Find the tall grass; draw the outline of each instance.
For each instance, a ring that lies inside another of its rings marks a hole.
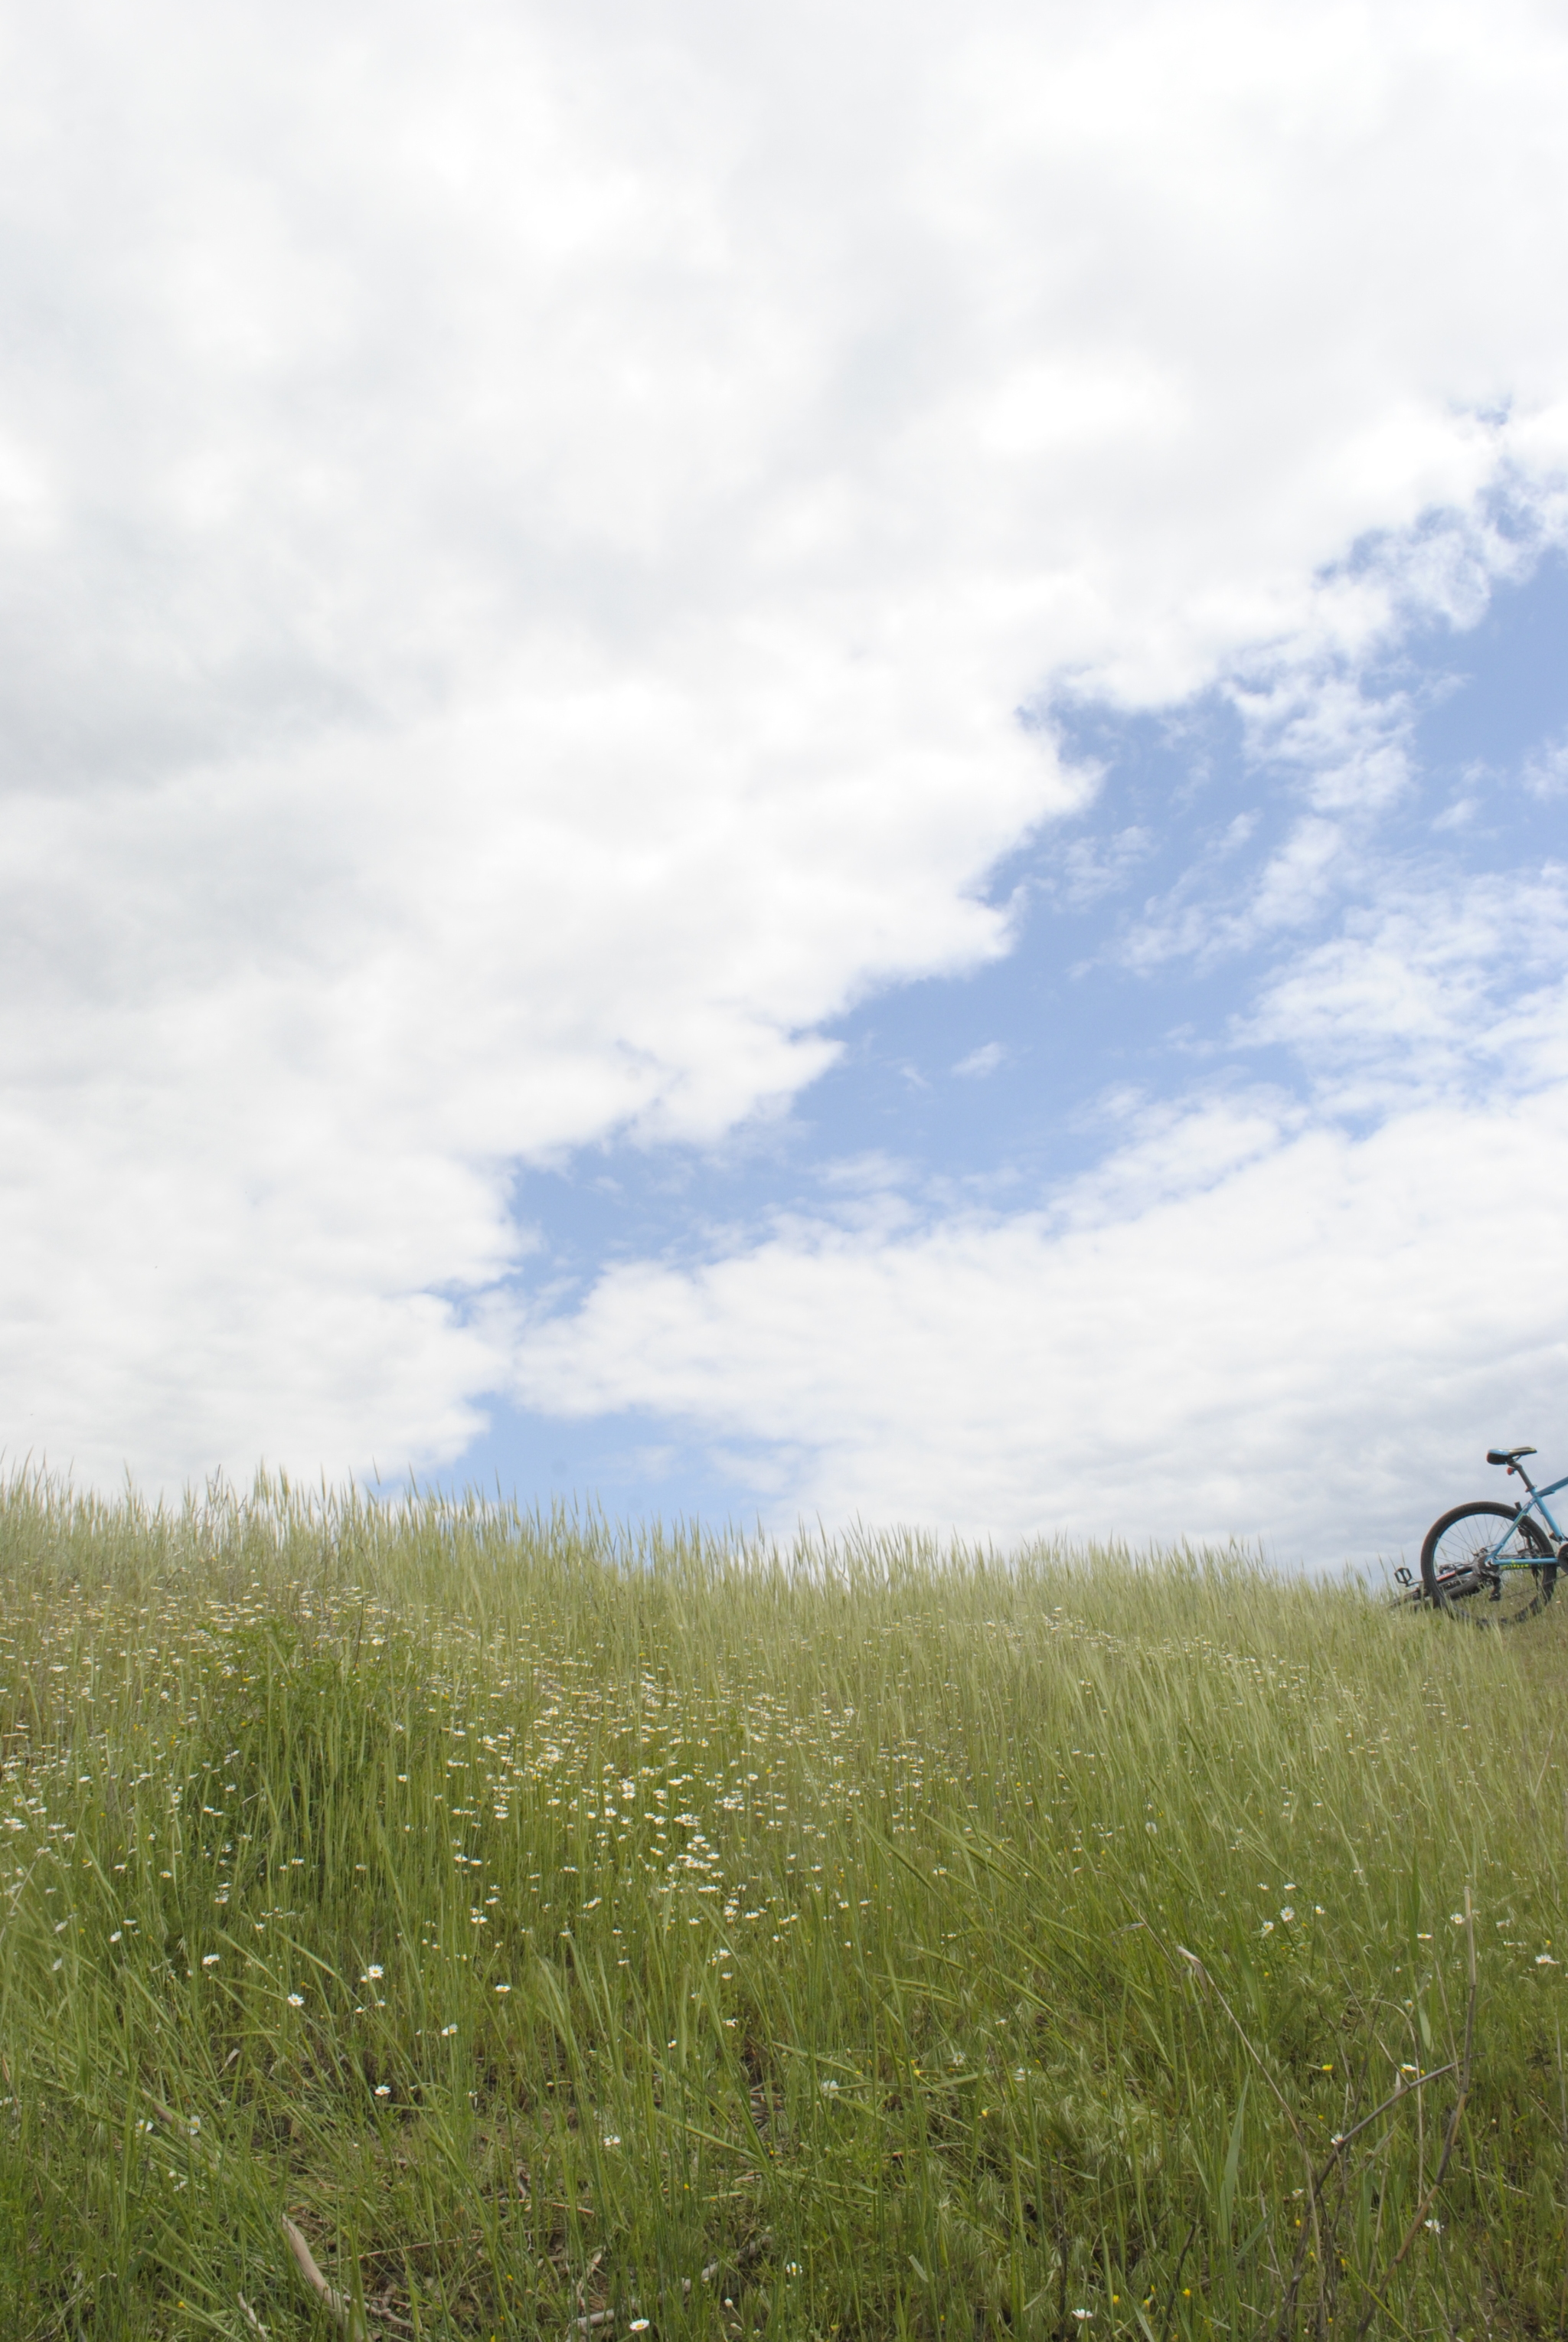
[[[1527,2336],[1564,2330],[1568,2102],[1563,2045],[1563,1620],[1492,1637],[1387,1607],[1354,1588],[1280,1581],[1243,1556],[1032,1551],[1003,1558],[873,1536],[790,1551],[434,1499],[394,1508],[272,1483],[161,1512],[20,1478],[1,1495],[0,2333],[8,2337],[609,2335],[832,2337]],[[292,2219],[337,2305],[307,2285],[283,2224]]]

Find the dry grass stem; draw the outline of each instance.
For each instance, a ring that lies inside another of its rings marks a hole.
[[[365,2321],[352,2302],[329,2282],[317,2266],[305,2235],[287,2215],[281,2215],[281,2224],[295,2261],[306,2282],[331,2314],[340,2323],[352,2342],[367,2342]]]

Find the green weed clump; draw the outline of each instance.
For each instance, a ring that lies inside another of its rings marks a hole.
[[[0,1493],[0,2333],[9,2337],[614,2336],[811,2337],[1539,2336],[1565,2330],[1568,2097],[1563,2046],[1563,1629],[1555,1613],[1508,1637],[1390,1609],[1375,1592],[1276,1578],[1244,1555],[943,1551],[912,1537],[773,1547],[469,1502],[304,1498],[280,1481],[155,1511],[22,1476]]]

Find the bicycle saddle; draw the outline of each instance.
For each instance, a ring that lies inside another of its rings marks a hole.
[[[1525,1446],[1508,1451],[1488,1450],[1485,1459],[1488,1464],[1493,1466],[1509,1466],[1521,1458],[1538,1452],[1533,1446]]]

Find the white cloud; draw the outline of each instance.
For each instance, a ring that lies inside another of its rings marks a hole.
[[[1055,1212],[952,1222],[921,1235],[871,1241],[836,1228],[798,1229],[691,1274],[646,1266],[610,1271],[574,1318],[535,1326],[523,1347],[519,1394],[532,1404],[566,1414],[652,1404],[739,1456],[757,1486],[756,1449],[790,1462],[773,1516],[898,1516],[1007,1539],[1043,1534],[1263,1537],[1279,1558],[1323,1566],[1413,1552],[1430,1518],[1484,1483],[1479,1450],[1487,1438],[1534,1438],[1550,1457],[1568,1372],[1558,1297],[1568,1266],[1557,1155],[1568,1137],[1568,1087],[1514,1109],[1426,1108],[1393,1117],[1366,1140],[1218,1109],[1179,1133],[1187,1184],[1172,1180],[1172,1149],[1109,1164]]]
[[[1523,777],[1526,787],[1533,796],[1546,798],[1561,795],[1568,788],[1568,737],[1543,744],[1527,759]]]
[[[1053,889],[1074,908],[1084,908],[1126,887],[1138,868],[1156,848],[1156,836],[1144,826],[1128,825],[1107,839],[1074,838],[1067,844],[1053,878]]]
[[[1459,883],[1427,873],[1423,886],[1385,884],[1379,901],[1353,909],[1336,936],[1303,952],[1263,986],[1254,1012],[1237,1021],[1235,1037],[1244,1047],[1282,1044],[1311,1069],[1321,1107],[1340,1116],[1384,1113],[1421,1097],[1483,1106],[1503,1095],[1519,1101],[1531,1097],[1568,1076],[1568,872],[1550,865],[1536,874],[1474,875]]]
[[[5,956],[0,1431],[104,1478],[127,1462],[155,1480],[267,1454],[333,1471],[457,1452],[506,1340],[470,1309],[522,1256],[509,1206],[514,1168],[620,1130],[705,1140],[788,1099],[829,1060],[822,1020],[878,983],[971,966],[1007,947],[1007,921],[975,893],[994,858],[1083,787],[1014,714],[1060,680],[1148,706],[1245,671],[1314,771],[1331,827],[1399,782],[1344,674],[1413,604],[1466,617],[1521,552],[1485,518],[1494,487],[1548,533],[1568,439],[1568,322],[1549,299],[1565,242],[1568,45],[1556,12],[1535,5],[1046,10],[991,0],[960,13],[861,5],[769,17],[670,4],[635,16],[588,5],[203,9],[162,0],[125,19],[71,1],[12,21],[0,61],[0,931]]]
[[[994,1041],[979,1046],[950,1068],[954,1075],[971,1078],[986,1076],[998,1070],[1007,1060],[1009,1053],[1004,1044]]]

